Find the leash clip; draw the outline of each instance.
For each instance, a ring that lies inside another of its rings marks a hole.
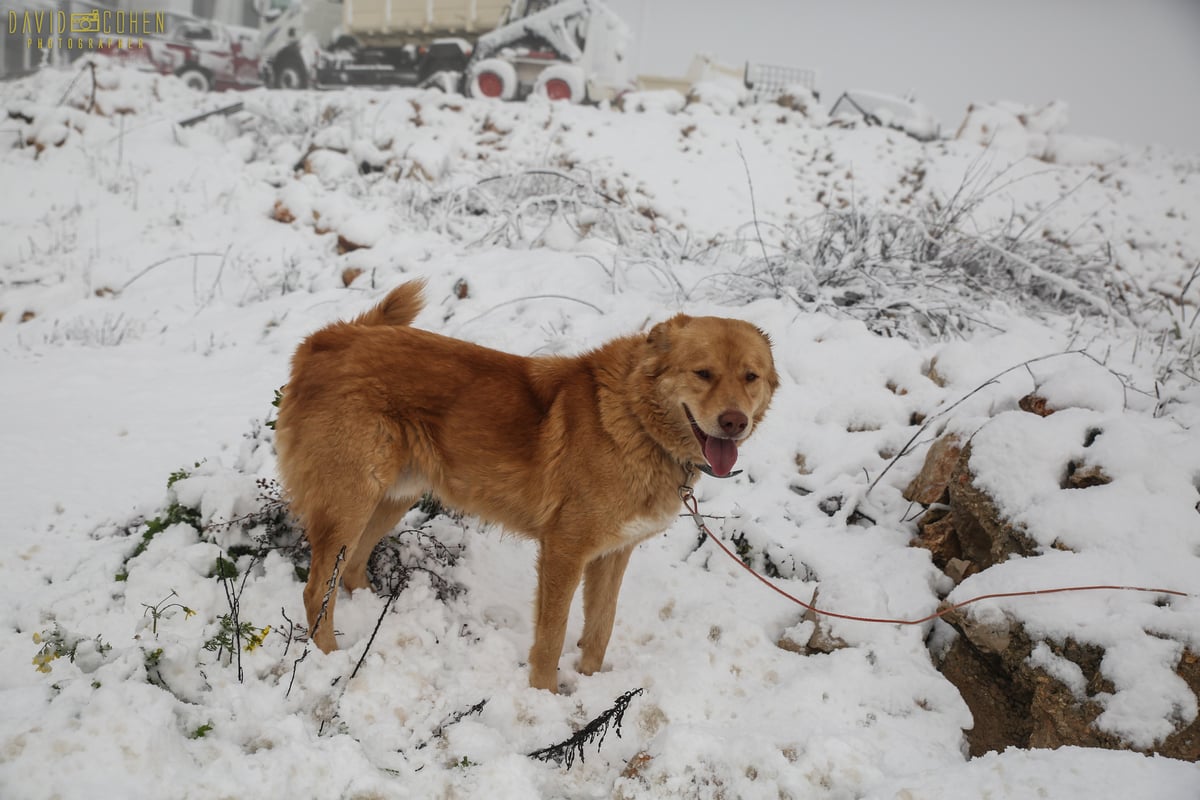
[[[698,502],[695,497],[692,487],[685,484],[680,486],[678,490],[678,494],[687,512],[692,518],[703,538],[711,535],[698,509]]]

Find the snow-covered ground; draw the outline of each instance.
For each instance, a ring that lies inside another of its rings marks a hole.
[[[828,629],[849,645],[829,654],[798,655],[775,643],[807,640],[814,624],[730,563],[685,518],[638,549],[626,577],[605,672],[581,678],[566,647],[558,696],[527,688],[534,548],[475,520],[413,512],[389,552],[417,569],[385,615],[387,596],[358,594],[338,601],[342,650],[325,656],[288,636],[303,615],[297,566],[287,548],[248,554],[259,529],[220,524],[271,507],[274,472],[268,421],[294,345],[327,321],[361,312],[387,289],[413,275],[430,281],[419,326],[521,354],[576,353],[682,310],[750,319],[772,335],[783,383],[762,429],[743,450],[735,480],[701,479],[696,492],[713,528],[793,593],[843,612],[910,618],[980,593],[1106,581],[1200,592],[1200,415],[1195,324],[1200,295],[1200,155],[1133,150],[1068,134],[1060,106],[1021,116],[1004,104],[981,109],[959,139],[922,144],[889,129],[832,127],[780,105],[739,106],[719,90],[686,107],[676,96],[644,97],[620,109],[483,102],[421,91],[196,95],[170,79],[100,68],[94,102],[88,73],[48,72],[0,87],[0,404],[0,797],[431,797],[1196,798],[1200,766],[1128,752],[1071,749],[964,756],[970,710],[933,665],[927,645],[951,635],[944,622],[904,628],[835,621]],[[980,603],[976,614],[1010,613],[1047,638],[1071,636],[1110,648],[1103,728],[1142,748],[1196,718],[1196,701],[1172,672],[1184,646],[1200,653],[1200,601],[1126,594]],[[900,494],[943,429],[974,435],[1000,482],[988,487],[1009,516],[1037,531],[1046,555],[1007,563],[954,586],[911,541],[918,512]],[[1091,503],[1047,492],[1084,433],[1103,427],[1093,452],[1114,480]],[[525,755],[563,740],[637,687],[621,726],[568,768]],[[232,590],[244,632],[240,666],[217,642]],[[1013,409],[1034,388],[1072,410],[1043,420]],[[184,128],[177,121],[239,99],[246,109]],[[1071,667],[1046,649],[1034,654],[1071,681]],[[912,453],[904,445],[932,418]]]

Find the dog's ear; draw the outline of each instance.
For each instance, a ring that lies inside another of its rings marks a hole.
[[[778,389],[780,383],[777,371],[774,366],[773,356],[771,362],[771,368],[767,377],[772,392]],[[756,328],[757,332],[761,335],[769,350],[773,349],[773,343],[769,335],[760,328]]]
[[[777,371],[773,364],[767,377],[768,384],[773,394],[780,387],[780,379]]]
[[[678,314],[674,317],[654,326],[647,336],[647,343],[654,349],[660,352],[664,352],[670,348],[672,333],[688,324],[692,318],[684,314]]]

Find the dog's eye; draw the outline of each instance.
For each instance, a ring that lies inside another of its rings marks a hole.
[[[706,381],[711,380],[712,376],[710,370],[704,369],[696,370],[695,369],[694,374],[701,379]]]
[[[756,373],[752,372],[747,372],[745,379],[748,384],[755,381],[760,377]]]

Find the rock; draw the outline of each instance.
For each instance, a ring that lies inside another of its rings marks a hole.
[[[912,480],[903,492],[903,498],[926,505],[945,502],[947,490],[951,475],[962,453],[961,439],[956,434],[947,434],[935,441],[930,447],[921,471]]]
[[[806,646],[809,653],[815,652],[827,654],[848,647],[847,643],[834,635],[828,630],[828,618],[807,608],[802,616],[802,621],[811,621],[814,625],[813,631],[809,638]],[[819,608],[819,587],[813,594],[811,605]]]
[[[640,751],[630,758],[622,772],[620,777],[627,779],[641,779],[646,768],[653,760],[653,756],[645,751]]]
[[[367,246],[356,242],[339,233],[337,237],[337,253],[341,255],[361,249]]]
[[[962,582],[965,578],[978,572],[978,568],[971,562],[958,558],[952,558],[947,563],[943,569],[945,573],[956,585]]]
[[[925,373],[928,378],[936,385],[944,388],[947,384],[947,380],[940,372],[937,367],[937,357],[935,356],[930,362]]]
[[[828,618],[806,608],[801,618],[801,622],[788,629],[776,643],[778,648],[802,655],[817,653],[827,654],[850,646],[828,630],[827,623]],[[812,631],[805,642],[800,641],[804,623],[812,622]],[[818,606],[819,588],[813,595],[811,605]],[[793,637],[794,633],[801,633]]]
[[[954,525],[953,515],[947,508],[929,509],[918,522],[918,538],[915,545],[931,551],[934,564],[945,571],[951,561],[962,561],[962,551]]]
[[[1014,620],[980,622],[966,608],[949,612],[943,618],[961,634],[941,659],[938,668],[957,688],[973,714],[975,726],[965,733],[972,757],[1009,747],[1030,748],[1056,748],[1064,746],[1101,747],[1111,749],[1136,749],[1116,736],[1094,726],[1104,709],[1096,697],[1113,692],[1113,686],[1101,673],[1104,650],[1096,645],[1045,640],[1032,641],[1020,623]],[[1172,735],[1139,752],[1192,761],[1200,759],[1200,717],[1185,726],[1181,722]],[[1082,693],[1063,683],[1030,657],[1036,647],[1044,646],[1055,656],[1077,666],[1083,679]],[[1195,695],[1200,696],[1200,657],[1185,649],[1176,670]]]
[[[1021,410],[1044,417],[1054,413],[1056,409],[1049,407],[1047,399],[1031,392],[1018,400],[1018,405]]]
[[[1067,477],[1063,488],[1070,489],[1082,489],[1111,483],[1112,479],[1098,465],[1081,465],[1073,461],[1068,463]]]
[[[960,635],[934,658],[940,671],[956,686],[974,716],[974,728],[965,733],[972,756],[1008,748],[1052,748],[1074,746],[1125,749],[1192,761],[1200,759],[1200,715],[1189,716],[1189,701],[1177,701],[1178,712],[1169,712],[1155,742],[1144,735],[1134,743],[1125,737],[1113,713],[1130,681],[1113,665],[1121,659],[1105,650],[1107,638],[1088,625],[1042,625],[1035,605],[1026,618],[1014,607],[1011,614],[976,614],[977,605],[948,611],[943,617]],[[1010,491],[1006,501],[1019,508],[1052,501],[1055,508],[1085,508],[1092,500],[1080,493],[1113,482],[1099,458],[1118,475],[1121,463],[1112,448],[1090,450],[1104,433],[1100,427],[1082,428],[1066,414],[1038,420],[1014,411],[1006,415],[1008,427],[993,428],[964,446],[950,473],[944,506],[934,506],[920,520],[915,544],[931,551],[934,562],[957,583],[970,574],[1010,562],[1079,546],[1079,536],[1064,542],[1032,527],[1047,517],[1023,514],[1021,525],[1003,517],[997,502],[982,485],[1005,485],[1002,475],[982,475],[975,471],[987,462],[1012,470],[1038,467],[1038,432],[1065,425],[1072,433],[1040,455],[1066,467],[1059,476],[1043,462],[1036,485],[1014,500]],[[1171,666],[1195,698],[1200,698],[1200,659],[1190,638],[1144,628],[1146,636],[1177,641],[1178,662]],[[1006,458],[990,462],[972,456],[972,448],[1002,448]],[[1040,407],[1032,395],[1021,405],[1028,411]],[[1079,431],[1084,455],[1070,443]],[[1022,449],[1029,451],[1026,462],[1021,460]],[[1043,589],[1055,588],[1051,579]],[[909,487],[915,498],[919,487]]]
[[[946,436],[931,446],[925,466],[905,491],[904,496],[912,501],[945,502],[950,508],[932,508],[918,521],[918,536],[914,545],[930,550],[935,564],[949,574],[949,565],[956,562],[955,575],[951,575],[956,581],[1015,555],[1028,556],[1038,552],[1036,543],[1002,517],[993,500],[974,483],[970,465],[971,446],[959,447],[956,437]]]
[[[1031,729],[1027,712],[1031,702],[1030,694],[999,664],[1000,659],[979,649],[965,635],[957,638],[937,665],[942,674],[956,687],[972,714],[975,725],[964,733],[971,757],[976,757],[992,751],[1001,752],[1009,746],[1026,746],[1018,743],[1028,742]]]
[[[976,564],[980,570],[1005,561],[1014,555],[1024,557],[1035,555],[1039,549],[1034,541],[1002,517],[992,498],[975,484],[970,466],[971,446],[968,442],[954,468],[949,484],[951,513],[963,558]]]
[[[277,200],[274,205],[271,216],[272,219],[281,223],[289,224],[295,221],[296,217],[291,211],[281,200]]]
[[[849,647],[846,642],[830,633],[823,618],[806,610],[805,615],[806,619],[814,618],[815,624],[814,630],[807,643],[807,652],[827,654]]]
[[[783,650],[801,655],[807,655],[808,651],[807,646],[784,634],[776,643],[776,646]]]

